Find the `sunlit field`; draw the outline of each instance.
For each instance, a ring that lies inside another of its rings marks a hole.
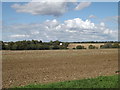
[[[58,82],[72,80],[78,80],[88,78],[93,78],[99,76],[106,76],[113,75],[117,74],[114,72],[118,70],[118,50],[116,49],[96,49],[92,50],[88,49],[89,50],[30,50],[24,51],[26,50],[16,51],[4,51],[2,52],[3,62],[3,87],[6,88],[18,86],[22,86],[30,84],[42,84]]]

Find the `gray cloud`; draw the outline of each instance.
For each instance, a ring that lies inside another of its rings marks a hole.
[[[48,15],[59,16],[66,12],[67,11],[67,7],[66,4],[68,3],[64,2],[54,2],[42,1],[44,2],[40,1],[42,2],[30,2],[26,4],[21,5],[23,4],[15,4],[10,7],[14,8],[16,11],[16,12],[23,13],[29,13],[33,15]]]
[[[31,2],[24,4],[12,4],[14,5],[10,6],[16,10],[16,12],[21,13],[28,13],[34,15],[47,15],[58,16],[62,15],[69,10],[69,6],[67,4],[71,2],[71,3],[75,4],[76,0],[66,0],[68,1],[64,0],[56,0],[58,1],[51,0],[53,1],[49,0],[44,0],[37,2],[38,0],[35,1],[33,0]],[[76,9],[74,10],[81,10],[91,5],[91,2],[82,2],[74,8]]]

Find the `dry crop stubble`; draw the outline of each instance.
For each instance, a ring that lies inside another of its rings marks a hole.
[[[2,53],[3,59],[3,87],[7,87],[5,88],[16,86],[21,86],[33,83],[46,83],[62,81],[71,80],[78,80],[83,78],[96,77],[102,75],[113,75],[116,73],[114,72],[118,70],[118,50],[116,49],[98,49],[94,50],[40,50],[20,51],[3,51],[3,55]]]

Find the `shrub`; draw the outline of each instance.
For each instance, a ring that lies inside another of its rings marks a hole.
[[[89,45],[89,47],[87,48],[91,49],[95,49],[98,48],[92,45]]]
[[[56,50],[54,49],[60,49],[58,45],[53,45],[55,46],[51,46],[51,50],[52,49]]]
[[[78,49],[85,49],[84,46],[79,45],[75,48]]]
[[[112,48],[113,47],[111,43],[106,43],[105,45],[101,45],[100,48]]]
[[[115,43],[111,46],[114,48],[120,48],[120,47],[119,43]]]
[[[75,49],[77,48],[73,48],[71,49]]]

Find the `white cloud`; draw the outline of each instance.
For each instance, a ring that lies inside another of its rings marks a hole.
[[[60,24],[59,23],[56,19],[52,19],[54,20],[46,20],[44,23],[45,26],[46,24],[46,28],[51,29],[52,29]]]
[[[75,10],[81,10],[91,5],[91,2],[83,2],[79,3],[76,7]]]
[[[29,13],[33,15],[48,15],[59,16],[66,12],[67,10],[67,5],[66,7],[67,2],[52,2],[48,0],[43,0],[45,1],[37,2],[31,2],[24,4],[15,4],[11,6],[12,8],[16,9],[16,12],[18,12],[21,13],[19,12],[24,13]]]
[[[33,31],[35,32],[31,32],[31,34],[35,35],[39,34],[39,31]]]
[[[29,35],[23,35],[18,34],[14,35],[9,36],[13,38],[18,38],[29,37]]]
[[[69,28],[76,28],[87,29],[91,29],[95,28],[95,27],[94,23],[90,23],[92,22],[88,20],[84,21],[83,20],[79,18],[75,18],[75,19],[65,21],[65,25]]]
[[[106,23],[102,22],[99,24],[104,27],[106,25],[104,24]]]
[[[85,20],[85,21],[79,18],[73,18],[75,19],[66,20],[62,23],[61,23],[55,19],[51,20],[47,20],[42,23],[36,24],[21,24],[8,26],[3,28],[3,36],[7,36],[8,37],[3,37],[3,40],[19,40],[30,39],[34,39],[46,41],[54,40],[69,41],[81,41],[101,40],[117,40],[117,30],[112,30],[106,27],[106,26],[103,21],[99,24],[98,25],[94,23],[89,20]]]

